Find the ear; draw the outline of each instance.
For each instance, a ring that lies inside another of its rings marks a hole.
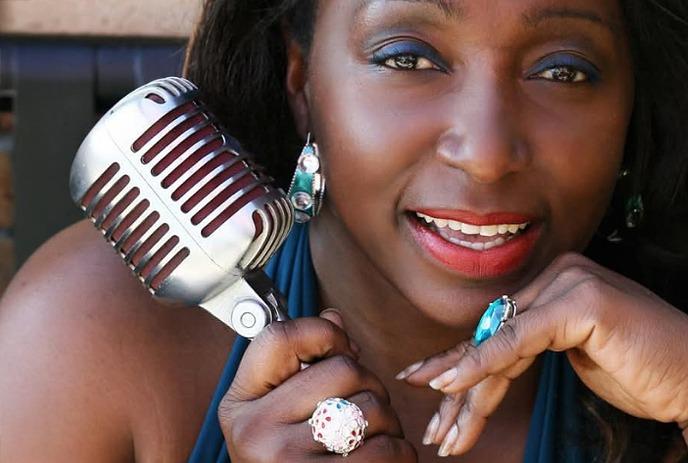
[[[294,118],[296,128],[300,136],[305,139],[310,127],[309,118],[309,97],[307,63],[307,57],[305,56],[301,46],[287,33],[285,36],[287,56],[286,83],[286,87],[289,104]]]

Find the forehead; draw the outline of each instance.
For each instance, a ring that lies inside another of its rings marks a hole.
[[[353,17],[364,17],[372,12],[381,13],[388,11],[398,12],[406,6],[406,9],[419,11],[424,10],[440,14],[444,20],[451,21],[469,20],[479,12],[490,11],[498,14],[500,11],[511,18],[520,20],[524,25],[534,27],[551,19],[575,19],[587,21],[606,28],[616,35],[621,35],[623,30],[623,22],[618,0],[463,0],[356,0],[349,3],[353,8]],[[517,13],[514,18],[513,12]]]

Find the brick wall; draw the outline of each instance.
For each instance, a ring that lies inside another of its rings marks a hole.
[[[202,0],[0,0],[0,34],[31,34],[94,36],[161,37],[183,37],[188,36],[199,13]]]

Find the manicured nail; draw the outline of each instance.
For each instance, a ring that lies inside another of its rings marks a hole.
[[[458,436],[458,428],[456,424],[453,424],[448,433],[442,443],[440,447],[438,452],[438,456],[443,457],[449,456],[450,452],[453,448],[456,440]]]
[[[439,413],[435,413],[429,423],[427,427],[422,441],[423,445],[431,445],[435,438],[436,433],[437,433],[440,422],[440,417]]]
[[[397,374],[395,378],[398,380],[402,380],[406,378],[420,369],[424,362],[425,361],[421,360],[413,364],[401,371],[401,372]]]
[[[436,390],[441,390],[455,380],[458,374],[457,368],[451,368],[429,382],[430,387]]]

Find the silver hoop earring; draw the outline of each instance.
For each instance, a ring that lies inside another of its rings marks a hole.
[[[295,221],[299,223],[304,223],[309,221],[318,214],[320,210],[325,191],[325,180],[322,172],[322,168],[317,144],[311,141],[311,134],[309,133],[305,144],[297,161],[297,165],[291,183],[288,193],[288,196],[295,210]]]

